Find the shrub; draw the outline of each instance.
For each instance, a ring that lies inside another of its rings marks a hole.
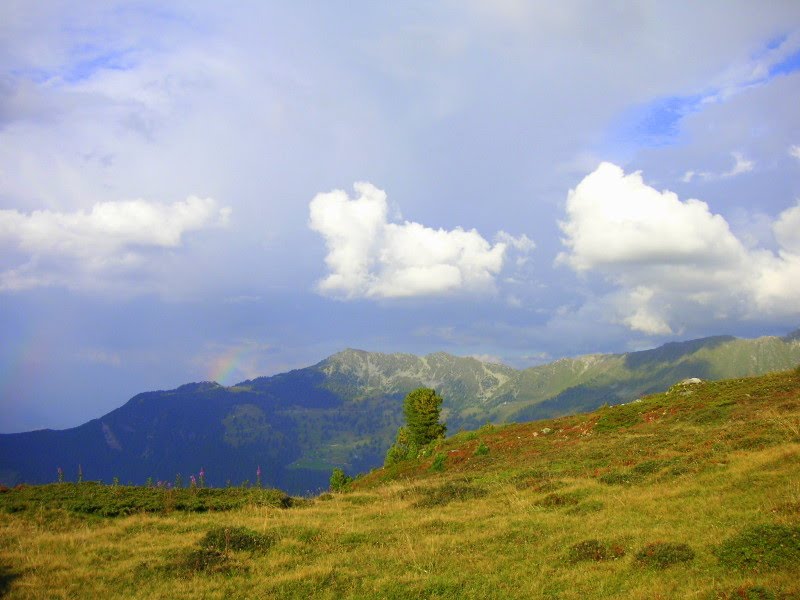
[[[414,506],[420,508],[426,508],[445,505],[453,501],[461,501],[475,499],[484,497],[488,494],[485,489],[477,487],[461,482],[447,482],[441,486],[422,490],[423,497],[416,502]]]
[[[562,494],[554,493],[549,494],[535,503],[536,505],[546,508],[558,508],[570,506],[576,506],[580,501],[583,496],[583,494],[576,492]]]
[[[236,565],[229,555],[223,552],[213,548],[200,548],[188,552],[183,560],[183,566],[190,571],[201,572],[214,572],[221,573],[230,572]]]
[[[716,597],[720,600],[776,600],[776,595],[770,590],[762,586],[757,585],[755,586],[741,586],[729,593],[718,593]]]
[[[444,471],[445,466],[446,454],[442,453],[439,453],[435,456],[430,468],[431,471],[440,472]]]
[[[352,479],[351,477],[347,476],[343,470],[339,468],[334,468],[329,483],[330,490],[336,492],[343,491],[347,485]]]
[[[566,512],[571,515],[582,515],[600,511],[603,510],[604,506],[603,502],[595,500],[588,500],[590,501],[583,502],[567,510]]]
[[[664,465],[663,461],[654,460],[650,460],[638,464],[631,469],[631,473],[642,475],[646,475],[655,473],[659,471]]]
[[[613,560],[623,557],[625,553],[624,549],[620,546],[607,544],[594,539],[590,539],[578,543],[571,547],[568,554],[568,559],[570,562],[591,561],[600,562],[598,561]]]
[[[641,473],[612,471],[599,477],[599,481],[608,485],[630,485],[639,482],[642,477]]]
[[[715,549],[716,556],[723,565],[742,570],[758,571],[778,569],[800,564],[800,526],[788,526],[771,524],[752,526],[742,531],[737,535],[727,540]]]
[[[207,532],[200,542],[201,548],[211,551],[227,552],[232,550],[237,551],[266,552],[275,542],[275,537],[259,533],[244,527],[217,527]]]
[[[482,441],[481,441],[474,451],[474,456],[484,456],[489,454],[489,447]]]
[[[678,563],[693,561],[695,555],[694,551],[685,543],[672,543],[659,541],[648,544],[638,552],[635,556],[636,563],[641,566],[662,569]]]

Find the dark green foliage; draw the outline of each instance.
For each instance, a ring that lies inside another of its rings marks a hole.
[[[275,536],[262,534],[244,527],[217,527],[207,532],[205,536],[199,541],[199,547],[188,552],[183,558],[179,566],[189,571],[194,572],[228,573],[234,570],[241,570],[246,568],[233,557],[232,552],[265,553],[275,544],[276,540]]]
[[[716,548],[715,553],[721,563],[728,567],[749,571],[762,571],[792,567],[800,564],[800,526],[772,525],[758,525],[750,527],[724,542]]]
[[[419,446],[423,446],[436,439],[444,436],[447,427],[439,421],[443,398],[430,388],[418,388],[407,395],[404,400],[403,410],[408,430],[409,441]]]
[[[739,587],[732,591],[727,593],[717,593],[714,599],[721,600],[775,600],[779,597],[769,589],[759,585],[753,586],[744,585]]]
[[[233,488],[175,489],[138,487],[134,486],[108,486],[93,482],[85,482],[80,484],[68,483],[20,487],[0,496],[0,509],[9,512],[34,512],[39,509],[61,509],[75,513],[105,517],[114,517],[137,513],[164,513],[172,511],[196,512],[232,510],[249,505],[289,507],[294,501],[281,490],[267,489],[262,490]]]
[[[201,548],[223,552],[235,551],[266,552],[276,541],[273,536],[265,535],[244,527],[217,527],[207,532],[200,542]]]
[[[566,484],[560,480],[554,478],[550,472],[544,471],[528,471],[515,476],[513,480],[516,490],[525,490],[529,489],[536,492],[552,492],[565,486]]]
[[[590,539],[578,543],[571,547],[568,554],[568,559],[570,562],[591,561],[597,562],[601,561],[618,559],[625,555],[625,550],[621,546],[608,544],[594,539]]]
[[[388,467],[408,459],[416,458],[417,452],[417,445],[411,441],[408,427],[404,426],[398,428],[395,443],[388,449],[383,466]]]
[[[418,388],[408,394],[405,398],[403,408],[407,424],[398,429],[395,443],[387,451],[384,462],[384,467],[390,467],[403,461],[417,458],[421,449],[435,440],[444,437],[446,426],[439,422],[441,405],[443,400],[434,390],[426,388]],[[437,463],[438,470],[443,463]]]
[[[730,412],[730,408],[715,406],[711,406],[698,410],[689,413],[685,418],[686,422],[698,425],[709,425],[722,423],[727,419]]]
[[[336,492],[343,491],[347,485],[352,481],[351,477],[347,476],[343,470],[339,468],[335,468],[332,472],[329,485],[330,490]]]
[[[570,507],[578,505],[580,501],[586,494],[580,492],[579,491],[561,494],[557,493],[550,493],[543,498],[536,502],[536,505],[546,508],[555,508]]]
[[[638,483],[642,478],[641,474],[631,471],[622,472],[616,471],[611,471],[613,472],[606,473],[599,477],[600,482],[610,485],[628,485]]]
[[[433,471],[438,472],[442,472],[445,468],[446,454],[442,453],[438,453],[434,458],[430,468]]]
[[[227,573],[235,569],[236,564],[229,554],[213,548],[207,548],[203,547],[189,551],[185,556],[182,562],[182,567],[189,571],[197,572]]]
[[[422,497],[413,506],[420,508],[427,508],[445,505],[453,501],[458,501],[471,500],[485,497],[488,493],[485,489],[471,485],[465,482],[452,481],[439,486],[421,490]]]
[[[661,461],[654,460],[650,460],[638,464],[631,469],[631,472],[638,475],[646,475],[655,473],[659,471],[665,464]]]
[[[481,441],[474,451],[474,456],[484,456],[489,454],[489,447],[482,441]]]
[[[663,569],[675,564],[692,561],[695,556],[694,551],[686,543],[653,542],[642,548],[635,556],[636,563],[641,566],[659,569]]]

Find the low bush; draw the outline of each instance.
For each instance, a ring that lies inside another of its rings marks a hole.
[[[487,493],[485,489],[461,482],[448,482],[440,486],[421,490],[423,496],[412,506],[420,508],[426,508],[445,505],[454,501],[462,501],[486,497]]]
[[[601,561],[619,559],[625,555],[625,549],[618,545],[611,545],[594,539],[590,539],[577,543],[570,548],[568,555],[569,562],[592,561],[598,562]]]
[[[430,470],[436,472],[440,472],[444,471],[446,458],[446,454],[442,453],[438,453],[435,457],[430,467]]]
[[[598,478],[600,482],[609,485],[631,485],[640,482],[642,478],[642,474],[631,471],[613,471],[604,474]]]
[[[775,600],[779,597],[769,589],[759,585],[753,586],[743,585],[730,592],[719,592],[714,596],[716,600]]]
[[[676,564],[693,561],[695,555],[694,551],[686,543],[680,543],[660,542],[661,541],[648,544],[639,551],[635,556],[636,563],[641,566],[659,569],[663,569]]]
[[[727,540],[717,547],[714,552],[721,564],[728,567],[750,571],[761,571],[795,567],[800,563],[800,526],[789,526],[773,524],[752,526],[742,531],[737,535]]]
[[[249,505],[288,508],[296,502],[279,489],[237,488],[170,489],[159,487],[104,485],[98,482],[84,482],[82,483],[60,483],[16,488],[5,494],[0,494],[0,509],[9,512],[33,512],[42,508],[61,509],[74,513],[104,517],[115,517],[138,513],[164,513],[174,511],[192,512],[223,511],[237,509]]]
[[[663,461],[654,460],[650,460],[638,464],[634,466],[631,470],[631,474],[642,475],[647,475],[655,473],[662,469],[665,466]]]
[[[538,506],[546,508],[552,508],[573,507],[577,505],[586,494],[579,492],[570,492],[568,493],[551,493],[534,503]]]
[[[566,511],[569,515],[581,515],[593,513],[602,510],[605,506],[603,502],[595,500],[591,500],[579,503]]]
[[[276,541],[274,536],[262,534],[244,527],[217,527],[207,532],[200,542],[201,549],[214,550],[222,552],[235,551],[266,552]]]
[[[482,440],[474,451],[473,456],[484,456],[489,454],[489,448]]]
[[[229,554],[213,548],[200,548],[189,551],[182,560],[182,567],[189,571],[198,572],[229,573],[239,566],[232,558]]]
[[[329,481],[329,487],[331,491],[336,492],[344,491],[346,487],[352,480],[352,478],[346,475],[344,471],[340,468],[334,468]]]

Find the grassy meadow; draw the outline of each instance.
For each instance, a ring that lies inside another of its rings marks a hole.
[[[800,598],[800,369],[761,377],[675,386],[665,393],[583,415],[462,432],[425,449],[420,457],[355,479],[344,492],[294,500],[274,490],[156,490],[84,483],[28,487],[0,492],[0,595],[10,598],[562,598],[718,599],[729,598]]]

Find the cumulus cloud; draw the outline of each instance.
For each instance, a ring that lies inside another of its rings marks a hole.
[[[144,251],[155,249],[175,248],[181,245],[183,235],[187,232],[227,223],[231,210],[227,207],[218,207],[215,199],[190,196],[184,201],[166,204],[137,200],[97,203],[88,211],[79,211],[70,213],[41,210],[27,214],[16,210],[0,210],[0,243],[28,260],[23,264],[0,272],[0,290],[15,290],[57,283],[72,279],[76,272],[100,274],[111,267],[122,268],[142,265],[145,261]],[[58,263],[58,273],[48,272],[47,265]]]
[[[790,155],[798,160],[800,160],[800,145],[792,145],[789,149],[789,153]]]
[[[789,252],[800,255],[800,201],[797,205],[782,212],[779,217],[773,225],[773,229],[776,239],[782,248]]]
[[[757,314],[785,315],[800,314],[800,221],[800,205],[782,212],[774,223],[773,230],[780,247],[778,254],[765,249],[749,249],[733,234],[726,220],[720,215],[712,213],[707,204],[697,199],[682,200],[673,192],[656,190],[644,182],[641,173],[626,174],[616,165],[604,162],[567,195],[566,218],[560,225],[566,250],[556,260],[579,273],[596,272],[618,287],[606,300],[616,310],[616,318],[631,329],[651,334],[671,334],[676,323],[695,315],[701,318],[753,317]]]
[[[475,230],[465,230],[459,227],[451,230],[435,229],[413,222],[394,223],[387,221],[387,194],[370,183],[360,182],[353,185],[357,196],[351,199],[342,189],[316,195],[310,204],[310,228],[325,237],[328,251],[325,261],[330,273],[317,284],[320,293],[346,298],[393,298],[437,295],[460,291],[484,291],[493,289],[495,276],[501,271],[509,246],[523,253],[530,252],[535,245],[525,235],[515,238],[504,232],[498,234],[499,241],[492,245]]]

